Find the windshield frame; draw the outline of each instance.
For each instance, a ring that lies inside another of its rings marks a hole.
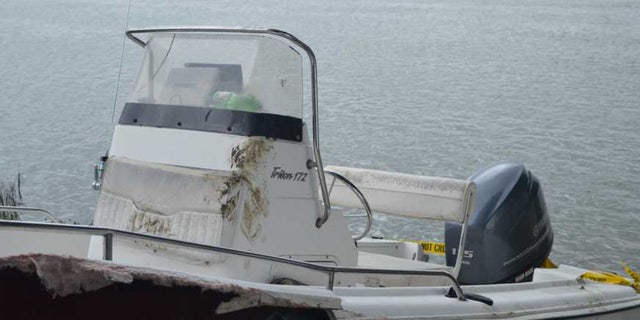
[[[144,48],[147,46],[147,42],[138,37],[139,34],[162,33],[206,33],[264,35],[277,40],[282,41],[295,48],[301,49],[307,56],[309,60],[311,89],[312,127],[313,151],[315,159],[307,162],[307,167],[311,169],[315,168],[317,172],[322,196],[324,211],[318,213],[318,217],[316,221],[316,227],[319,228],[328,220],[331,208],[329,200],[329,195],[323,168],[320,151],[319,134],[317,70],[317,64],[315,55],[311,48],[292,34],[276,29],[227,28],[221,27],[177,27],[134,29],[126,31],[126,36],[135,43]]]

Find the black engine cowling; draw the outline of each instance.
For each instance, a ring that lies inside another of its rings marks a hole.
[[[492,165],[475,173],[470,178],[477,186],[476,202],[475,209],[469,222],[462,267],[458,279],[462,284],[485,284],[530,281],[535,267],[539,267],[546,259],[550,253],[553,241],[553,233],[542,190],[536,177],[520,163],[506,162]],[[450,267],[455,263],[461,228],[459,223],[445,223],[446,262]]]

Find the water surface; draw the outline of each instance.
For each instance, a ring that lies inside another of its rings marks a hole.
[[[391,1],[148,1],[131,1],[129,27],[168,25],[214,25],[272,27],[286,30],[300,37],[315,50],[319,63],[322,149],[326,163],[419,174],[463,178],[492,162],[510,160],[524,162],[542,182],[556,235],[552,257],[556,261],[593,268],[621,271],[620,260],[640,268],[640,106],[640,1],[583,0]],[[93,162],[108,149],[112,129],[111,120],[128,2],[107,2],[95,0],[5,0],[0,3],[0,69],[0,133],[0,178],[6,180],[21,172],[24,178],[24,197],[28,205],[48,208],[67,220],[90,223],[97,195],[91,188]],[[379,215],[373,233],[391,238],[442,239],[442,227]],[[126,48],[118,107],[121,103],[140,57],[140,49],[128,42]]]

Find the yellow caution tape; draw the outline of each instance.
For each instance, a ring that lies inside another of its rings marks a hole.
[[[635,289],[640,294],[640,274],[630,268],[627,264],[623,263],[624,269],[627,274],[633,279],[633,282],[629,279],[620,275],[613,273],[597,271],[593,271],[587,272],[581,275],[580,278],[599,282],[604,283],[622,285],[629,286]]]
[[[637,272],[633,270],[625,263],[623,263],[624,269],[627,274],[633,278],[634,282],[631,286],[639,293],[640,293],[640,274]]]
[[[541,267],[544,268],[557,268],[559,267],[548,258],[542,263]]]
[[[414,240],[410,240],[406,242],[410,242],[417,243],[422,247],[424,253],[429,254],[441,255],[445,255],[446,252],[445,247],[445,243]]]
[[[582,274],[580,278],[608,284],[616,284],[620,285],[631,286],[632,284],[628,279],[619,275],[612,273],[606,272],[590,271]]]

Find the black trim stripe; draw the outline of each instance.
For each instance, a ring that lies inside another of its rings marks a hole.
[[[223,133],[246,136],[258,136],[300,142],[302,138],[302,120],[294,117],[265,113],[255,113],[251,112],[203,107],[185,106],[143,103],[127,103],[124,108],[118,124],[159,127]]]

